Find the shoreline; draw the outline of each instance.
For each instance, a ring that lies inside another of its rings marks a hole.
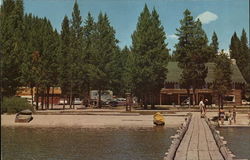
[[[33,120],[28,123],[14,123],[15,115],[1,115],[1,127],[20,127],[43,128],[55,128],[59,127],[70,128],[118,128],[122,127],[131,128],[143,128],[154,127],[153,120],[153,115],[33,115]],[[164,128],[173,127],[173,128],[178,127],[185,121],[186,116],[164,116],[166,121]]]
[[[46,111],[39,111],[41,112],[33,115],[33,120],[28,123],[14,123],[15,118],[15,114],[10,115],[6,114],[1,115],[1,127],[36,127],[53,128],[57,127],[76,128],[109,128],[126,127],[130,128],[147,127],[154,127],[153,120],[153,116],[152,111],[146,112],[148,111],[142,111],[146,113],[131,112],[115,111],[114,112],[110,111],[102,112],[102,110],[90,111],[63,111],[65,113],[60,113],[61,111],[54,111],[50,112]],[[165,127],[179,127],[184,122],[188,112],[176,112],[172,113],[168,112],[160,111],[165,118]],[[220,125],[221,128],[250,127],[247,113],[237,113],[237,120],[236,124],[229,125],[229,121],[224,121],[224,125]],[[207,112],[207,117],[212,118],[213,116],[217,116],[218,112]]]

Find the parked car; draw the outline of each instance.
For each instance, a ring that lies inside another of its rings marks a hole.
[[[250,105],[250,102],[246,100],[242,100],[242,105]]]
[[[64,99],[60,99],[59,104],[59,105],[63,105],[64,103]],[[66,99],[65,100],[65,104],[67,104],[68,103]]]
[[[109,105],[113,107],[119,106],[118,105],[118,104],[117,100],[111,100],[113,101],[109,101]]]
[[[76,105],[80,105],[84,103],[82,102],[84,101],[80,100],[80,98],[75,98],[73,103]]]
[[[124,98],[117,98],[116,101],[117,101],[117,105],[120,106],[125,106],[126,104],[126,99]]]

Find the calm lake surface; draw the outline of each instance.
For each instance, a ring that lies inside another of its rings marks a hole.
[[[16,127],[18,128],[1,127],[1,151],[3,160],[162,160],[171,143],[170,136],[174,135],[176,131],[176,128],[163,128],[159,127],[145,128],[120,128],[116,129],[112,128],[98,129],[65,128],[24,128]]]
[[[221,137],[222,135],[227,142],[227,145],[232,152],[236,155],[236,158],[246,158],[250,160],[250,128],[219,128],[218,130],[220,131]]]

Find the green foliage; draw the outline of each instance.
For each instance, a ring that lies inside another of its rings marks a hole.
[[[28,100],[18,97],[4,97],[3,99],[3,103],[1,105],[1,114],[3,113],[14,114],[12,113],[17,113],[21,111],[27,109],[31,109],[29,110],[33,111],[33,107],[26,101]]]
[[[139,17],[136,29],[132,35],[132,45],[131,50],[132,54],[129,58],[131,62],[128,70],[128,74],[131,85],[130,86],[130,90],[138,97],[144,99],[144,103],[146,102],[145,97],[149,95],[153,95],[154,93],[158,93],[163,86],[166,76],[167,71],[166,66],[169,55],[168,54],[167,44],[165,42],[166,37],[163,26],[162,26],[157,12],[154,8],[151,14],[146,4]]]
[[[90,64],[91,72],[89,72],[91,86],[93,89],[102,90],[108,89],[112,83],[113,79],[113,75],[115,74],[114,69],[114,60],[118,51],[118,47],[117,45],[118,41],[115,37],[115,31],[112,26],[111,26],[108,18],[106,14],[99,13],[98,20],[96,24],[96,28],[94,33],[93,34],[93,38],[95,42],[94,44],[93,42],[93,51],[91,55],[90,56]]]
[[[232,72],[231,65],[231,61],[227,56],[226,54],[222,52],[221,54],[216,56],[215,63],[216,63],[214,75],[215,79],[213,84],[213,88],[214,92],[218,95],[219,99],[220,97],[219,101],[222,101],[223,98],[222,97],[231,90],[232,79],[231,78]],[[219,102],[219,105],[223,106],[223,103],[221,102]]]
[[[63,95],[69,93],[70,89],[69,85],[68,85],[70,82],[70,60],[69,62],[70,56],[70,36],[69,21],[67,16],[65,16],[62,23],[62,27],[60,39],[61,41],[60,46],[61,44],[61,51],[58,58],[59,60],[59,69],[58,67],[59,73],[59,86],[61,87]]]
[[[240,40],[235,32],[234,33],[231,39],[230,50],[230,57],[236,59],[236,62],[243,76],[247,82],[248,83],[250,83],[250,71],[249,73],[250,65],[250,49],[248,45],[248,42],[246,33],[244,29],[243,28],[242,33]]]
[[[218,52],[219,46],[217,34],[214,32],[213,31],[212,39],[212,43],[211,41],[210,46],[212,51],[211,52],[211,56],[209,57],[209,61],[214,61],[214,59],[216,56]]]
[[[4,96],[11,96],[15,95],[16,91],[20,85],[20,64],[22,63],[22,59],[24,51],[24,38],[23,11],[23,4],[22,0],[8,0],[4,1],[1,7],[0,15],[0,24],[1,28],[0,33],[1,55],[0,61],[2,74],[1,81],[1,91]]]
[[[207,37],[202,27],[200,20],[194,21],[190,11],[186,10],[184,13],[184,18],[180,21],[181,27],[177,30],[177,34],[179,41],[176,45],[176,49],[175,54],[177,55],[177,59],[179,63],[179,65],[183,70],[183,72],[181,78],[181,82],[182,86],[188,89],[193,88],[194,90],[201,87],[205,84],[205,80],[207,73],[207,67],[206,69],[205,64],[208,60],[209,50],[207,43],[208,42]]]

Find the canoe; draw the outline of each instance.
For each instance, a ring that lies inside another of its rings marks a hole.
[[[33,119],[32,115],[32,111],[28,110],[25,110],[21,111],[16,115],[15,122],[18,123],[28,123]]]

